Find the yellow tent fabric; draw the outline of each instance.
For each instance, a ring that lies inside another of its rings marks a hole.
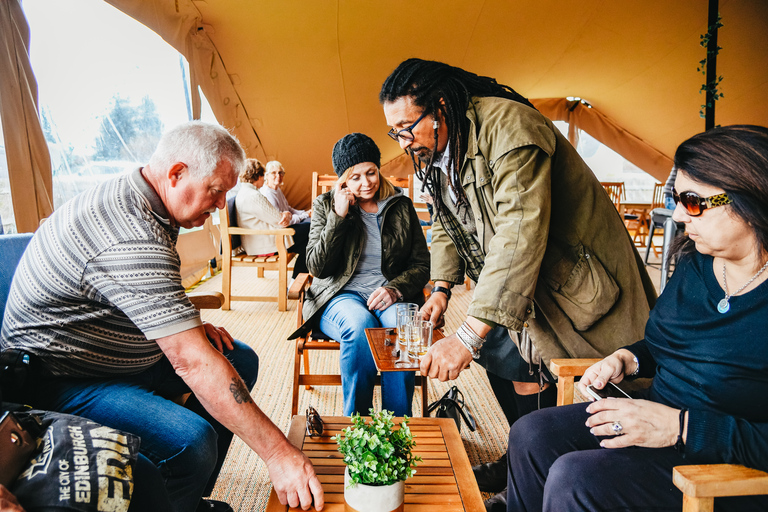
[[[629,132],[595,108],[587,105],[583,102],[561,98],[535,100],[531,101],[539,111],[550,119],[569,122],[569,138],[574,146],[579,142],[574,138],[575,128],[583,130],[636,165],[662,182],[667,178],[673,166],[672,159]]]
[[[148,26],[185,54],[199,75],[215,75],[214,81],[231,83],[203,89],[217,118],[243,139],[246,131],[257,133],[263,146],[248,138],[250,157],[281,160],[287,170],[285,194],[296,207],[309,206],[311,172],[332,173],[330,155],[334,143],[347,132],[360,131],[371,135],[382,149],[382,161],[395,168],[401,149],[385,136],[387,130],[377,96],[381,83],[397,64],[410,56],[439,60],[497,79],[531,98],[582,97],[612,122],[606,123],[574,113],[599,138],[612,131],[632,141],[612,146],[621,153],[643,147],[643,167],[662,180],[670,170],[668,160],[681,141],[705,128],[698,111],[705,98],[697,92],[705,78],[695,70],[706,51],[699,46],[700,35],[707,31],[707,3],[700,0],[650,0],[643,2],[604,0],[534,0],[470,2],[456,0],[396,2],[266,0],[258,2],[203,2],[188,0],[108,0]],[[768,83],[768,3],[763,0],[719,0],[724,25],[719,35],[718,73],[725,77],[721,88],[726,97],[717,102],[717,124],[768,123],[768,97],[762,93]],[[207,58],[196,61],[184,49],[183,41],[192,29],[211,46]]]
[[[28,50],[30,38],[29,30],[19,0],[7,0],[0,3],[0,117],[2,121],[15,218],[18,232],[32,232],[37,229],[40,220],[52,213],[52,182],[50,157],[44,135],[38,119],[37,102],[37,84],[30,65]]]
[[[674,150],[681,141],[705,128],[698,111],[705,98],[698,92],[705,78],[695,69],[706,52],[699,46],[700,36],[707,31],[707,4],[700,0],[650,0],[643,2],[604,0],[535,0],[468,2],[463,0],[394,2],[268,0],[257,2],[203,2],[191,0],[106,0],[153,30],[188,58],[193,82],[203,90],[217,119],[236,134],[250,156],[264,160],[279,159],[287,169],[285,194],[295,207],[309,207],[311,172],[330,173],[332,145],[345,134],[356,130],[371,135],[380,147],[390,175],[411,170],[399,147],[386,137],[387,128],[377,97],[381,83],[397,64],[409,56],[440,60],[498,80],[537,102],[553,116],[562,114],[661,180],[667,175]],[[719,32],[718,72],[725,97],[717,102],[717,124],[768,123],[768,3],[764,0],[719,0],[724,27]],[[595,108],[563,110],[566,100],[535,99],[582,97]]]

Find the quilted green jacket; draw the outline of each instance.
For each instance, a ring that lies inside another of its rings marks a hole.
[[[350,208],[346,217],[342,218],[335,213],[333,205],[333,189],[317,197],[313,204],[313,212],[306,255],[307,265],[314,279],[306,295],[303,310],[304,324],[288,338],[297,337],[309,331],[314,325],[316,315],[321,312],[324,305],[343,288],[354,272],[365,243],[365,229],[357,208]],[[382,273],[389,282],[387,286],[399,290],[405,302],[412,302],[420,305],[424,303],[423,289],[429,280],[430,253],[412,201],[407,197],[399,193],[385,204],[381,223]]]

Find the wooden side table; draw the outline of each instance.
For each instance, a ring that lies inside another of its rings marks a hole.
[[[396,371],[419,371],[419,364],[417,360],[410,360],[410,364],[404,364],[398,361],[399,357],[392,352],[397,348],[397,330],[394,328],[365,328],[366,335],[376,367],[379,372]],[[429,378],[424,375],[416,375],[416,386],[420,386],[422,391],[422,416],[428,416],[427,410],[428,406],[428,386]],[[445,337],[441,330],[433,330],[433,343]]]
[[[459,433],[453,420],[446,418],[412,418],[408,424],[415,437],[416,447],[415,452],[424,460],[416,466],[416,474],[405,482],[405,512],[428,512],[438,510],[442,512],[485,512],[485,507]],[[309,437],[306,433],[305,415],[295,415],[292,420],[288,435],[289,441],[309,457],[323,487],[325,500],[324,512],[345,512],[343,483],[345,466],[341,455],[337,450],[337,444],[329,438],[340,433],[342,429],[352,424],[349,417],[323,417],[324,431],[322,436]],[[301,508],[290,508],[279,503],[276,493],[272,489],[266,509],[267,512],[300,512]]]

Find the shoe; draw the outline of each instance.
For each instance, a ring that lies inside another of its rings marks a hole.
[[[473,472],[477,482],[480,491],[485,492],[498,492],[504,489],[507,485],[507,458],[505,453],[502,457],[495,461],[477,465],[472,467]]]
[[[225,502],[221,501],[206,499],[201,499],[201,500],[196,509],[196,512],[234,512],[231,506]]]
[[[506,488],[494,496],[490,498],[484,502],[486,512],[506,512],[507,508],[506,503],[507,490]]]

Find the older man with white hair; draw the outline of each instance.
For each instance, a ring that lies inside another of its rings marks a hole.
[[[225,193],[235,185],[246,156],[235,138],[220,126],[191,121],[165,134],[147,166],[97,186],[61,206],[35,235],[19,265],[8,299],[0,346],[28,351],[37,367],[27,400],[37,407],[83,416],[102,424],[141,436],[141,452],[162,471],[170,500],[176,511],[232,510],[226,503],[201,499],[211,493],[234,432],[264,459],[281,502],[304,508],[323,506],[323,493],[311,463],[260,410],[249,394],[258,374],[258,357],[250,347],[232,338],[225,329],[203,322],[181,286],[180,261],[175,245],[180,227],[200,227],[215,209],[226,207]],[[168,399],[191,391],[192,395],[183,407]]]

